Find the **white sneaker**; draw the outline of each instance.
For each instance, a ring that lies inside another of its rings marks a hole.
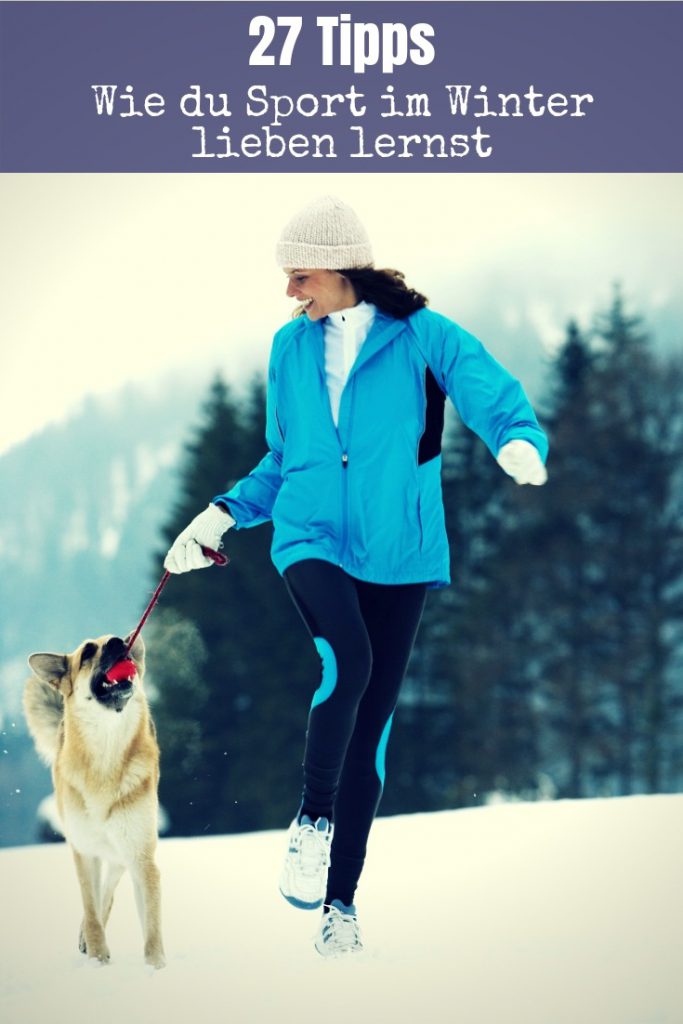
[[[330,861],[330,850],[333,833],[333,826],[326,817],[321,817],[314,823],[308,815],[303,815],[300,822],[296,819],[292,822],[288,835],[288,849],[280,881],[280,891],[287,901],[294,906],[301,909],[317,909],[323,904]]]
[[[315,941],[315,948],[322,956],[331,957],[363,951],[363,947],[354,904],[346,906],[339,900],[335,899],[330,904],[328,912],[323,915],[319,931]]]

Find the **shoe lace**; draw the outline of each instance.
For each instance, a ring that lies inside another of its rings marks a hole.
[[[354,915],[341,912],[337,907],[331,906],[325,915],[322,926],[322,938],[325,943],[338,948],[354,948],[361,945],[360,936],[357,919]]]
[[[312,824],[304,824],[299,826],[293,845],[298,856],[301,869],[305,873],[318,871],[329,866],[330,860],[330,836],[329,829],[325,831],[319,830]]]

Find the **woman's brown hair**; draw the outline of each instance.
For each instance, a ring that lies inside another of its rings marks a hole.
[[[342,270],[338,272],[350,281],[359,300],[374,304],[383,312],[390,316],[401,319],[426,306],[429,300],[422,294],[407,285],[403,273],[394,269],[377,269],[369,267]]]

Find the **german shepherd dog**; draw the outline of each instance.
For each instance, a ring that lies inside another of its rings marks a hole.
[[[72,654],[34,653],[28,659],[33,675],[25,685],[24,704],[26,718],[39,755],[51,766],[56,798],[64,834],[72,850],[82,896],[83,917],[78,946],[83,953],[105,964],[111,958],[104,933],[117,885],[126,868],[131,872],[144,938],[145,962],[156,969],[165,966],[160,924],[160,877],[155,861],[157,838],[159,755],[155,731],[141,683],[144,672],[144,644],[140,637],[127,655],[125,641],[111,635],[83,642]],[[105,674],[126,656],[136,665],[132,678],[110,683]],[[107,865],[106,879],[102,868]]]

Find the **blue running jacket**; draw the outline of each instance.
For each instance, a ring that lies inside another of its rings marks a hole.
[[[269,451],[249,475],[212,501],[227,507],[241,529],[273,519],[272,561],[281,574],[296,561],[312,558],[333,562],[358,579],[381,584],[425,583],[434,587],[450,583],[448,542],[445,527],[440,472],[445,394],[451,399],[464,423],[481,437],[495,457],[506,442],[517,438],[532,442],[545,462],[548,443],[519,382],[487,352],[478,340],[449,319],[425,308],[399,320],[378,311],[341,395],[338,426],[334,426],[325,378],[323,324],[301,315],[276,333],[269,365],[266,436]]]

